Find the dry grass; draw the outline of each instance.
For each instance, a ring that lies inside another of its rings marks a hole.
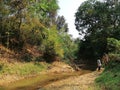
[[[44,65],[40,63],[34,63],[30,62],[28,63],[24,63],[18,62],[10,63],[5,60],[1,60],[3,61],[0,61],[0,85],[4,85],[2,84],[7,83],[15,81],[23,78],[27,76],[27,77],[39,74],[41,71],[46,69],[47,68],[47,64],[44,64]]]

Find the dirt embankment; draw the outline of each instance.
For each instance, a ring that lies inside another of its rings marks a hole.
[[[52,74],[63,73],[69,73],[74,72],[74,69],[70,66],[69,65],[62,62],[53,62],[53,63],[49,65],[47,69],[40,72],[39,71],[39,75],[38,73],[36,74],[37,73],[22,76],[15,74],[11,74],[13,75],[8,74],[0,75],[0,86],[11,83],[12,82],[19,81],[17,80],[25,79],[27,76],[27,78],[40,75],[41,74],[49,74],[47,75],[54,73]],[[16,65],[22,64],[20,63]]]
[[[56,61],[52,63],[48,68],[47,72],[50,73],[57,73],[70,72],[74,72],[75,71],[70,65],[63,63],[65,62],[60,62]]]
[[[25,63],[21,58],[21,56],[23,56],[27,54],[31,55],[33,57],[37,57],[41,56],[41,52],[38,50],[36,46],[31,47],[31,46],[26,47],[25,51],[24,49],[22,55],[21,53],[17,53],[5,47],[0,44],[0,72],[3,72],[1,73],[0,74],[0,85],[4,85],[4,84],[16,81],[23,79],[27,77],[31,77],[36,75],[36,73],[33,74],[32,72],[30,75],[26,75],[20,76],[22,75],[17,74],[18,71],[19,73],[19,69],[21,69],[20,67],[17,71],[16,69],[16,73],[15,73],[11,73],[13,74],[9,73],[9,70],[4,70],[4,67],[9,66],[7,67],[11,67],[16,66],[16,65],[21,67],[23,63]],[[62,62],[56,62],[58,61],[54,62],[50,64],[49,65],[47,69],[48,70],[45,70],[41,72],[40,71],[40,75],[42,73],[57,73],[68,72],[72,72],[74,71],[72,67]],[[30,67],[25,67],[28,68]],[[6,68],[9,69],[11,68]],[[48,64],[47,62],[46,64]],[[45,66],[44,64],[43,66]],[[34,62],[33,63],[34,65]],[[38,73],[37,74],[38,76]]]

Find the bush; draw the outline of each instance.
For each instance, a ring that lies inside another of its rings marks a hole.
[[[32,56],[28,53],[26,53],[20,58],[26,62],[28,62],[32,61]]]
[[[118,54],[110,53],[109,56],[110,60],[115,61],[120,61],[120,54]]]
[[[48,30],[48,37],[44,42],[45,49],[44,52],[44,58],[47,62],[51,62],[55,60],[53,60],[56,56],[60,57],[64,57],[64,52],[62,46],[62,41],[61,41],[58,33],[55,26],[54,26],[49,29],[51,30]]]
[[[120,67],[120,62],[112,61],[110,61],[108,65],[106,67],[104,71],[100,76],[100,77],[96,79],[96,83],[104,89],[107,90],[119,90],[120,88],[120,69],[119,71]]]
[[[109,51],[110,52],[119,53],[120,51],[120,41],[114,38],[107,38],[107,47]]]

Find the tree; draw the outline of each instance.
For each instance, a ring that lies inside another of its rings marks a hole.
[[[51,62],[57,60],[54,58],[58,57],[63,58],[64,56],[64,52],[62,44],[63,44],[63,43],[60,37],[57,28],[56,30],[56,26],[52,26],[48,31],[48,36],[44,42],[44,50],[45,48],[44,53],[44,57],[46,61]]]
[[[65,20],[64,16],[58,16],[56,21],[57,27],[57,28],[59,31],[60,32],[68,32],[68,25],[65,21]]]
[[[32,16],[34,17],[34,16],[39,18],[46,27],[52,26],[55,22],[56,17],[57,13],[58,8],[59,10],[58,1],[56,0],[30,0],[29,3],[28,11],[31,12]]]
[[[101,57],[104,52],[108,53],[107,42],[107,38],[111,37],[119,39],[120,27],[120,11],[118,9],[120,8],[120,4],[116,4],[116,2],[110,2],[113,0],[108,0],[104,2],[102,2],[95,0],[87,0],[89,1],[85,1],[78,9],[78,10],[75,15],[76,17],[75,22],[76,28],[80,33],[81,34],[85,34],[84,38],[80,47],[80,55],[84,57],[87,57],[87,59]]]
[[[57,0],[22,0],[1,0],[0,7],[1,12],[0,15],[1,22],[0,27],[1,28],[0,31],[1,41],[5,46],[8,39],[7,38],[8,35],[5,33],[9,33],[9,38],[10,48],[17,48],[15,47],[22,48],[24,43],[25,46],[25,43],[33,44],[38,45],[42,44],[42,42],[47,36],[47,29],[53,24],[54,24],[56,17],[57,11],[59,8],[57,1]]]
[[[20,29],[22,22],[22,18],[24,17],[23,13],[25,8],[26,8],[26,1],[24,0],[13,0],[15,1],[11,0],[7,0],[9,1],[0,1],[2,2],[2,6],[4,6],[0,9],[2,9],[1,16],[2,16],[2,20],[1,23],[2,21],[1,28],[2,26],[1,30],[2,42],[5,46],[7,41],[8,42],[10,43],[10,48],[11,46],[22,47],[23,43],[21,35],[21,31]],[[8,35],[9,33],[9,36]],[[8,39],[9,38],[9,41]]]

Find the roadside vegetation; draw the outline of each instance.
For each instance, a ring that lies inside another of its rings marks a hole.
[[[120,88],[120,69],[119,71],[120,67],[120,62],[114,61],[113,61],[109,62],[109,63],[105,68],[105,69],[101,75],[100,74],[99,78],[96,79],[97,86],[98,84],[102,89],[103,90],[119,90]]]
[[[34,63],[30,62],[26,63],[22,63],[18,62],[10,63],[2,61],[0,61],[0,76],[2,77],[6,75],[16,75],[23,76],[30,75],[39,74],[41,71],[46,70],[47,66],[47,64],[43,63],[44,64],[40,63]]]

